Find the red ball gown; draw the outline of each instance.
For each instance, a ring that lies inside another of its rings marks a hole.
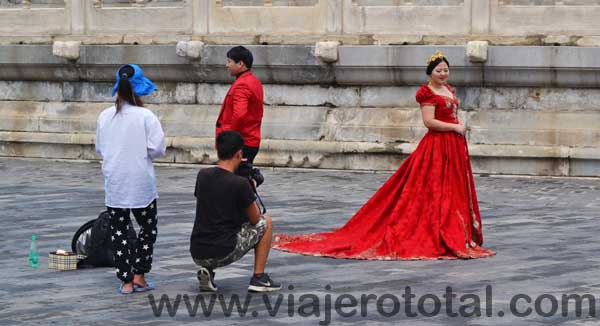
[[[483,240],[481,220],[466,139],[455,132],[441,132],[429,130],[411,155],[406,158],[399,168],[351,219],[342,228],[329,232],[300,235],[277,234],[273,245],[275,249],[307,255],[357,259],[386,260],[463,259],[489,257],[496,253],[481,247]],[[452,88],[447,86],[453,94],[452,98],[436,94],[425,84],[415,94],[419,105],[435,105],[435,119],[450,123],[458,123],[458,101]]]

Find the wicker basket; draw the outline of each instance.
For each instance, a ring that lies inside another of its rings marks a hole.
[[[48,265],[49,269],[64,270],[77,270],[78,255],[74,253],[70,252],[66,252],[66,254],[57,254],[55,250],[55,252],[49,252]]]

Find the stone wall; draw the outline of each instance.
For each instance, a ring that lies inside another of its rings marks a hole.
[[[316,47],[306,45],[268,46],[249,46],[255,55],[254,71],[265,84],[265,114],[263,130],[264,141],[257,161],[260,165],[343,169],[394,170],[415,147],[425,131],[414,95],[419,86],[425,81],[424,62],[438,48],[448,55],[452,69],[451,82],[457,89],[463,110],[461,118],[471,127],[468,136],[475,172],[544,175],[600,176],[600,90],[596,86],[599,79],[600,60],[595,49],[578,47],[494,46],[486,48],[486,62],[471,62],[466,46],[341,46],[336,49],[337,61],[326,63],[316,55]],[[98,113],[113,102],[110,92],[116,68],[123,62],[135,62],[142,65],[147,75],[157,83],[159,91],[144,100],[159,117],[168,137],[168,155],[161,161],[180,163],[214,163],[216,158],[213,148],[214,125],[220,104],[231,80],[222,64],[229,46],[207,45],[201,47],[198,58],[182,56],[175,45],[80,45],[77,60],[55,56],[51,45],[3,45],[0,49],[0,155],[74,159],[97,159],[93,149],[95,124]]]
[[[451,84],[457,88],[463,109],[462,117],[470,126],[468,137],[475,172],[546,175],[600,176],[600,48],[600,0],[208,0],[0,0],[0,156],[15,156],[78,159],[97,159],[93,150],[95,123],[98,113],[114,100],[109,93],[117,67],[123,63],[139,63],[161,90],[145,99],[149,107],[157,113],[167,133],[170,148],[164,162],[191,163],[214,163],[213,138],[214,124],[220,103],[231,80],[224,67],[225,54],[232,44],[247,44],[256,56],[254,71],[265,85],[264,143],[257,160],[262,165],[318,168],[394,170],[406,155],[412,152],[425,131],[413,93],[425,81],[424,66],[428,57],[439,48],[450,58],[452,70]]]

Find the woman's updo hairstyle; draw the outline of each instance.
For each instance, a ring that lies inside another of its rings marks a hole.
[[[449,61],[448,61],[447,57],[440,52],[441,51],[436,51],[436,53],[430,57],[426,70],[426,73],[428,76],[431,75],[436,66],[440,64],[442,62],[444,62],[450,67]]]

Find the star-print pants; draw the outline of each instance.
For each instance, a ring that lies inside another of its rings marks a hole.
[[[132,282],[133,274],[143,274],[147,273],[151,270],[153,250],[153,246],[156,240],[157,232],[157,204],[155,199],[150,205],[144,208],[139,208],[131,209],[107,207],[110,215],[110,225],[112,236],[111,238],[114,250],[115,264],[117,277],[122,281],[127,283]],[[129,230],[130,216],[130,211],[132,212],[140,228],[137,240],[137,244],[135,248],[131,248],[128,243],[128,239],[127,235]]]

